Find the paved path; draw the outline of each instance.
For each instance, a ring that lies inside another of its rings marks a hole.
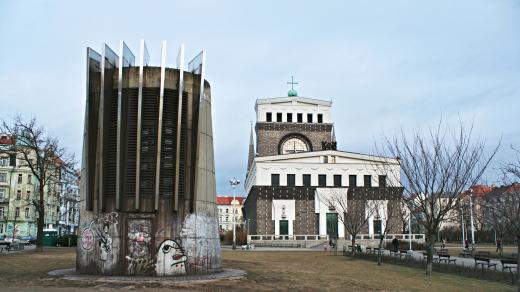
[[[241,245],[237,245],[236,247],[236,251],[252,252],[253,251],[282,251],[286,252],[291,251],[317,251],[310,248],[301,248],[281,247],[255,247],[254,249],[246,250],[242,250],[242,246]],[[222,244],[221,249],[226,251],[230,251],[232,250],[232,246],[227,245],[223,245]]]
[[[35,249],[36,247],[36,245],[24,245],[24,249],[22,250],[10,250],[12,251],[2,250],[2,253],[1,251],[0,255],[12,254],[21,253],[28,251],[31,251]]]
[[[151,276],[116,276],[94,275],[80,274],[73,268],[69,269],[65,269],[55,270],[48,272],[48,275],[61,278],[67,280],[93,283],[91,282],[109,284],[125,284],[129,283],[142,284],[147,284],[154,283],[163,285],[185,283],[201,283],[224,279],[240,279],[246,277],[247,273],[243,270],[235,269],[224,269],[220,272],[209,274],[196,275],[174,276],[159,277]]]

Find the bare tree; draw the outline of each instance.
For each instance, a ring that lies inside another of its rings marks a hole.
[[[350,199],[346,192],[340,192],[336,190],[330,190],[330,195],[323,198],[323,201],[328,205],[330,210],[335,210],[338,215],[338,219],[343,225],[345,230],[351,237],[351,241],[353,253],[354,255],[356,251],[356,247],[355,243],[356,237],[367,225],[368,220],[374,213],[376,204],[370,204],[365,193],[361,193],[352,192]]]
[[[385,149],[389,156],[400,158],[401,174],[401,183],[404,188],[403,198],[407,204],[417,222],[424,227],[426,233],[427,257],[426,274],[431,274],[432,270],[433,250],[440,225],[446,218],[452,210],[459,207],[464,191],[477,183],[490,163],[497,151],[500,143],[486,156],[485,142],[472,140],[472,128],[466,129],[461,125],[457,130],[452,132],[440,122],[437,128],[431,129],[425,134],[419,131],[415,131],[409,135],[403,131],[393,138],[387,138]]]
[[[395,211],[397,217],[399,221],[399,225],[401,226],[401,233],[403,234],[407,233],[409,226],[408,227],[410,213],[408,209],[408,207],[405,201],[404,201],[401,196],[398,201],[399,206],[398,210]]]
[[[378,246],[379,250],[378,255],[378,265],[381,265],[382,253],[382,249],[384,241],[387,235],[390,231],[395,229],[400,222],[399,218],[401,210],[401,202],[398,200],[378,200],[370,202],[375,205],[374,208],[374,216],[380,219],[382,224],[379,235],[379,241]]]
[[[61,171],[74,170],[74,157],[66,153],[65,149],[60,146],[58,139],[49,135],[45,132],[44,128],[40,126],[35,118],[25,120],[19,115],[12,120],[14,121],[10,124],[3,122],[1,131],[9,136],[15,141],[14,150],[19,161],[18,167],[28,167],[31,171],[37,181],[38,199],[34,199],[31,203],[35,208],[38,215],[37,222],[37,250],[41,251],[43,244],[43,233],[45,218],[45,198],[55,191],[55,186],[60,183]]]
[[[520,262],[520,179],[520,151],[514,148],[512,149],[516,154],[516,158],[513,162],[503,165],[502,169],[504,173],[504,182],[507,184],[500,193],[494,193],[494,196],[489,196],[487,203],[487,212],[490,216],[498,233],[502,235],[506,233],[516,238],[517,246],[517,262]],[[517,272],[517,291],[520,291],[520,274]]]

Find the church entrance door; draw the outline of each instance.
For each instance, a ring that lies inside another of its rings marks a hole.
[[[288,220],[281,220],[280,219],[279,224],[280,235],[287,235],[289,234],[288,229]]]
[[[326,221],[327,235],[329,235],[329,237],[334,238],[338,237],[338,214],[336,213],[327,213],[326,216]]]
[[[374,234],[378,234],[377,235],[381,234],[382,230],[382,224],[381,220],[373,220],[373,224],[374,228],[373,226],[374,231],[373,229]]]

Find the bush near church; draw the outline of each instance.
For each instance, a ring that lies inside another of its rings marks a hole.
[[[68,234],[60,236],[59,236],[57,240],[57,244],[58,246],[67,247],[73,247],[77,246],[77,235],[73,234]]]
[[[247,233],[242,229],[244,228],[236,227],[236,244],[239,245],[243,245],[247,244]],[[233,232],[232,230],[230,231],[226,231],[223,237],[223,243],[229,245],[233,244]]]

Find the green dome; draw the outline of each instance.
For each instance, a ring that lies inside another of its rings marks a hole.
[[[294,97],[298,95],[297,91],[293,89],[292,89],[288,91],[288,96],[290,97]]]

